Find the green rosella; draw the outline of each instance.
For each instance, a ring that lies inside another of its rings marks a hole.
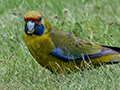
[[[26,45],[30,52],[38,63],[44,67],[45,67],[51,71],[60,73],[63,71],[64,71],[68,73],[71,71],[79,71],[79,68],[82,68],[86,66],[86,62],[91,63],[94,65],[99,65],[99,63],[118,63],[120,60],[120,48],[116,47],[107,46],[101,45],[85,40],[79,38],[74,36],[67,32],[64,32],[60,30],[55,27],[50,25],[46,20],[42,14],[42,13],[35,11],[28,11],[30,12],[26,13],[24,18],[25,20],[25,21],[24,40]]]

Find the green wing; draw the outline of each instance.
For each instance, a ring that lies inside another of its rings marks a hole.
[[[93,54],[98,53],[102,50],[102,46],[101,46],[98,44],[93,43],[86,40],[81,39],[76,37],[75,36],[68,33],[69,32],[64,32],[60,30],[59,30],[55,27],[51,27],[50,35],[51,39],[55,45],[56,48],[59,48],[59,52],[60,51],[62,56],[69,57],[67,56],[72,56],[76,57],[73,59],[79,58],[83,55],[89,55]]]

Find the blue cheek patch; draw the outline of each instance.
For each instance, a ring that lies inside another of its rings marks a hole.
[[[41,23],[41,25],[37,25],[37,23],[34,28],[36,30],[32,33],[38,36],[41,36],[44,32],[44,27]],[[27,35],[31,35],[33,34],[28,34],[28,29],[26,24],[25,26],[25,32]]]
[[[44,32],[44,27],[41,23],[41,25],[37,25],[37,23],[34,28],[35,29],[35,33],[37,36],[41,36]]]

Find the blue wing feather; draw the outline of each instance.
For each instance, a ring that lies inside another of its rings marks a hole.
[[[60,48],[56,47],[55,47],[52,52],[51,54],[52,54],[57,57],[63,60],[67,61],[76,60],[74,59],[79,59],[83,60],[83,58],[86,59],[88,59],[88,55],[85,55],[79,58],[74,57],[76,56],[70,55],[66,56],[64,55],[62,50]]]
[[[81,60],[85,59],[86,60],[93,58],[95,58],[106,55],[114,54],[118,54],[120,53],[110,48],[104,47],[102,47],[102,50],[98,53],[97,53],[90,55],[85,55],[81,56],[81,53],[79,58],[74,55],[67,55],[63,53],[67,53],[66,52],[62,50],[58,47],[55,47],[51,53],[53,55],[65,61],[71,61],[72,59],[72,61],[77,59],[78,61],[78,59]]]

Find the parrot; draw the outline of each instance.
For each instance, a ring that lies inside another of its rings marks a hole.
[[[101,64],[105,63],[106,64],[112,64],[119,63],[120,61],[120,48],[118,47],[107,46],[95,43],[92,42],[87,40],[81,39],[70,33],[62,31],[55,27],[49,24],[47,20],[45,18],[42,12],[34,11],[30,11],[26,13],[24,17],[25,25],[23,36],[24,41],[29,51],[34,58],[40,65],[54,73],[60,73],[67,72],[65,73],[75,72],[79,71],[83,69],[89,65],[98,66]]]

